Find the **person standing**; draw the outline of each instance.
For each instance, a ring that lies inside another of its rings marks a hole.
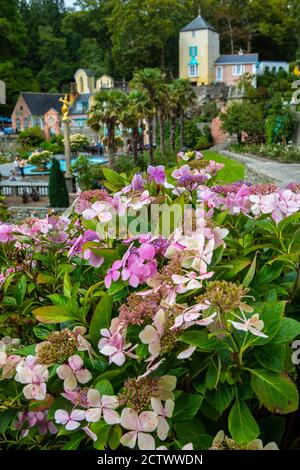
[[[16,175],[20,174],[19,166],[20,160],[18,154],[15,158],[14,163],[13,161],[14,168]]]
[[[24,179],[25,176],[24,171],[25,164],[25,160],[22,158],[19,162],[19,168],[21,175]]]

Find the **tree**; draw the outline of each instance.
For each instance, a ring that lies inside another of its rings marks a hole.
[[[133,90],[128,96],[127,99],[126,104],[121,114],[121,121],[125,128],[131,129],[132,133],[132,144],[133,156],[135,164],[139,163],[138,162],[138,153],[139,131],[139,126],[144,116],[147,111],[147,99],[144,93],[140,91]]]
[[[145,116],[148,126],[150,159],[152,165],[154,163],[153,144],[153,117],[158,114],[162,101],[165,100],[166,92],[164,77],[159,69],[145,68],[134,73],[131,83],[131,87],[139,91],[143,92],[147,100],[147,105],[145,109]],[[160,125],[162,129],[163,123],[162,116],[160,116]]]
[[[194,104],[196,100],[196,94],[190,81],[182,79],[175,79],[168,87],[169,92],[170,122],[170,145],[173,151],[175,148],[175,137],[176,125],[178,118],[180,121],[180,144],[182,148],[184,145],[184,122],[186,110]]]
[[[109,155],[109,164],[111,167],[114,165],[116,148],[115,141],[115,135],[116,127],[120,122],[121,114],[126,104],[126,96],[122,91],[115,89],[109,90],[101,90],[94,96],[93,103],[94,103],[90,111],[90,115],[88,123],[93,130],[98,131],[100,130],[101,126],[106,126],[107,132]]]
[[[49,174],[49,198],[50,206],[54,208],[67,208],[69,205],[69,198],[67,189],[64,175],[60,168],[60,165],[57,159],[53,158]]]
[[[254,104],[249,101],[243,101],[241,102],[233,102],[221,115],[222,129],[230,135],[236,135],[238,143],[241,143],[243,133],[247,133],[247,139],[254,141],[262,141],[264,137],[264,122],[262,108],[260,104]]]
[[[24,148],[29,150],[40,146],[45,140],[45,136],[43,132],[40,127],[33,127],[26,129],[19,134],[17,139],[19,144]]]

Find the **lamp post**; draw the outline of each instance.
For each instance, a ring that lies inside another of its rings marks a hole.
[[[72,106],[76,99],[77,94],[75,89],[76,85],[71,82],[70,90],[70,94],[65,94],[64,98],[59,98],[59,101],[62,102],[62,106],[61,110],[63,115],[62,119],[64,130],[64,152],[65,156],[66,168],[65,176],[68,192],[72,192],[72,186],[71,163],[71,157],[70,134],[70,119],[69,115],[70,107]]]

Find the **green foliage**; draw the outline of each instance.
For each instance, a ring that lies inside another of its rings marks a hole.
[[[65,208],[69,206],[69,198],[67,189],[64,175],[61,170],[59,163],[57,159],[53,158],[49,174],[49,196],[50,206],[56,208],[61,207]]]
[[[221,115],[222,127],[224,131],[231,135],[236,135],[238,142],[241,142],[243,132],[247,134],[247,140],[251,141],[256,140],[260,141],[263,138],[264,126],[262,107],[258,104],[247,101],[240,102],[233,102]]]
[[[34,149],[34,148],[38,147],[45,141],[45,137],[43,132],[40,127],[31,127],[21,132],[18,136],[18,143],[26,150]]]
[[[230,149],[235,152],[243,154],[250,154],[260,156],[266,158],[277,160],[281,162],[289,163],[298,162],[300,161],[300,152],[299,147],[291,144],[286,144],[279,143],[275,144],[247,144],[231,145]]]
[[[195,147],[196,150],[203,150],[208,149],[211,145],[211,141],[206,136],[202,135],[197,140]]]

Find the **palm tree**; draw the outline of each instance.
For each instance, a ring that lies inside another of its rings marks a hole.
[[[149,133],[150,161],[152,165],[154,163],[153,146],[153,118],[158,112],[162,99],[165,95],[166,91],[164,80],[164,77],[159,69],[153,68],[145,68],[134,73],[134,75],[130,85],[134,89],[143,92],[147,100],[147,104],[145,112],[145,117],[147,121]]]
[[[170,118],[171,123],[170,130],[170,145],[173,150],[175,150],[175,139],[176,125],[178,118],[180,123],[180,146],[183,147],[184,145],[184,121],[187,109],[195,103],[197,96],[193,87],[190,81],[183,79],[175,79],[172,83],[168,85],[169,100]]]
[[[121,114],[120,119],[125,128],[130,128],[132,131],[132,141],[133,155],[134,161],[137,165],[138,159],[138,152],[139,130],[139,125],[144,116],[147,114],[147,109],[148,101],[146,95],[141,91],[133,90],[127,97],[126,105]]]
[[[115,131],[117,126],[120,122],[120,117],[126,103],[126,96],[124,92],[114,89],[110,89],[108,90],[102,90],[95,94],[92,107],[89,114],[88,124],[93,130],[100,131],[101,126],[105,125],[107,129],[107,133],[109,154],[109,166],[113,168],[115,161],[115,154],[116,150],[115,141]]]

